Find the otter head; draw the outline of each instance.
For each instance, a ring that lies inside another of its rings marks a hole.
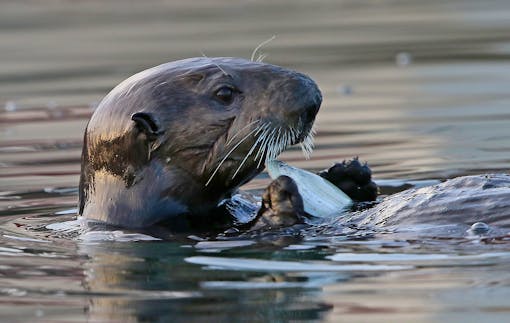
[[[85,133],[80,184],[80,214],[88,218],[126,227],[142,227],[180,215],[206,216],[223,199],[263,170],[265,161],[274,158],[288,146],[301,142],[305,152],[311,148],[312,125],[321,103],[321,94],[316,84],[307,76],[281,67],[237,58],[193,58],[160,65],[132,76],[113,89],[101,102],[90,120]]]

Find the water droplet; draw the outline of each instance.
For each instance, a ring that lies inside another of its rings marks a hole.
[[[489,231],[489,227],[486,223],[480,222],[475,222],[468,231],[470,233],[476,235],[480,235],[485,234]]]
[[[58,107],[58,103],[57,105],[56,101],[48,101],[46,105],[48,109],[53,110],[57,108]]]
[[[9,112],[13,112],[17,110],[17,104],[13,101],[7,101],[4,107],[5,111]]]
[[[49,116],[54,119],[59,119],[63,117],[64,116],[64,112],[62,109],[58,109],[59,106],[58,105],[56,101],[50,101],[46,104],[46,108],[47,106]]]
[[[404,52],[399,52],[395,57],[395,61],[397,66],[405,67],[406,66],[410,65],[412,62],[412,56],[410,53]]]
[[[353,93],[353,89],[351,85],[346,84],[339,86],[337,89],[338,92],[346,96],[352,95]]]

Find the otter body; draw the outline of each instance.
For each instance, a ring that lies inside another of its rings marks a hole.
[[[127,79],[112,90],[101,102],[89,121],[85,132],[79,192],[79,213],[86,218],[124,227],[140,228],[181,216],[204,218],[216,208],[219,202],[228,197],[241,185],[247,182],[263,170],[265,159],[274,158],[288,146],[305,141],[305,149],[309,149],[312,125],[322,100],[321,94],[316,84],[306,75],[277,66],[235,58],[208,58],[202,57],[168,63],[141,72]]]
[[[488,225],[503,228],[510,228],[510,176],[505,174],[488,174],[467,176],[451,179],[439,184],[420,188],[409,189],[389,196],[372,208],[352,214],[348,220],[358,224],[385,227],[390,226],[394,227],[407,228],[423,224],[435,226],[439,225],[460,224],[470,226],[478,222],[483,222]]]
[[[310,149],[313,122],[323,99],[316,84],[306,75],[277,66],[235,58],[193,58],[160,65],[132,76],[113,89],[100,103],[85,131],[79,192],[79,213],[85,218],[127,228],[141,228],[164,222],[174,224],[183,219],[209,224],[210,216],[222,210],[219,204],[227,199],[242,185],[262,171],[266,160],[275,158],[288,146],[301,142],[305,151]],[[480,175],[462,177],[429,187],[409,190],[387,197],[374,207],[342,217],[339,221],[378,226],[406,226],[418,224],[471,224],[482,221],[490,225],[508,227],[510,216],[510,175]],[[283,177],[273,181],[264,194],[262,204],[255,217],[245,228],[261,230],[301,223],[306,216],[298,189],[292,179]],[[319,174],[341,188],[355,200],[375,200],[378,188],[371,180],[371,171],[356,160],[336,165]]]

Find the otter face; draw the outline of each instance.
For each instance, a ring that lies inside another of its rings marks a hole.
[[[276,66],[235,58],[194,58],[161,65],[135,75],[120,84],[105,97],[90,120],[85,134],[80,185],[80,213],[86,217],[128,227],[141,227],[184,213],[200,216],[205,215],[238,187],[251,179],[263,170],[265,160],[275,158],[288,146],[301,142],[305,152],[311,149],[313,122],[322,100],[318,86],[305,75]]]

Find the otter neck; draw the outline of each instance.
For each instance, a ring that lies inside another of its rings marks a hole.
[[[178,167],[166,166],[158,160],[154,160],[136,174],[135,185],[127,187],[124,179],[105,170],[98,170],[94,172],[87,194],[88,198],[83,209],[82,215],[86,218],[124,227],[137,228],[146,227],[171,218],[191,214],[195,216],[205,216],[215,208],[230,192],[218,190],[213,194],[204,188],[203,184],[194,180],[188,173]],[[168,187],[162,191],[161,187]]]

